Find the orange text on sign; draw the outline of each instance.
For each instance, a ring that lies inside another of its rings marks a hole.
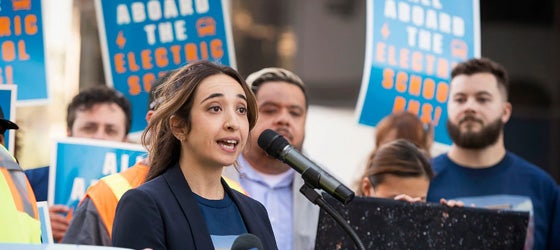
[[[133,96],[140,94],[143,91],[147,93],[150,92],[152,84],[156,79],[156,75],[153,73],[147,73],[142,75],[138,75],[134,74],[127,77],[127,84],[129,88],[128,93]],[[158,76],[161,76],[166,73],[162,71],[158,73]]]
[[[422,78],[422,76],[413,74],[409,74],[403,71],[394,72],[396,71],[391,68],[385,68],[383,71],[383,76],[381,84],[383,88],[389,90],[394,89],[400,93],[407,93],[414,96],[420,96],[427,100],[433,100],[434,98],[440,103],[444,104],[447,100],[449,92],[449,85],[447,82],[441,81],[436,84],[435,80],[428,77]]]
[[[30,57],[26,50],[26,44],[24,40],[20,40],[16,42],[9,40],[5,41],[0,42],[1,58],[3,62],[11,62],[16,60],[16,59],[20,61],[25,61],[30,59]]]
[[[0,84],[14,84],[13,79],[13,70],[12,66],[8,65],[4,67],[0,67]]]
[[[22,17],[18,15],[14,16],[15,17],[0,16],[0,37],[14,36],[18,36],[23,34],[26,35],[34,35],[38,33],[37,18],[35,14],[29,14]]]
[[[224,55],[223,42],[219,39],[214,39],[209,42],[203,41],[196,43],[187,43],[183,45],[175,45],[168,47],[160,47],[153,49],[145,49],[139,52],[117,53],[113,56],[114,67],[116,72],[120,74],[128,72],[136,72],[140,70],[149,70],[155,67],[160,68],[165,68],[171,64],[175,65],[179,65],[190,62],[200,60],[220,60]]]
[[[431,76],[435,76],[439,78],[445,79],[449,78],[449,72],[456,63],[454,62],[450,62],[446,58],[438,57],[418,51],[412,51],[407,48],[398,48],[393,45],[388,45],[383,42],[378,42],[375,46],[375,55],[374,59],[376,62],[386,64],[406,70],[411,70],[418,73],[424,73]]]
[[[430,103],[422,103],[418,100],[412,99],[410,98],[408,99],[402,96],[396,96],[394,100],[392,111],[394,113],[406,110],[407,111],[416,115],[420,117],[421,121],[426,123],[431,122],[435,126],[437,126],[441,117],[442,109],[439,105],[435,107]]]
[[[444,105],[447,101],[449,90],[449,84],[443,81],[437,82],[433,79],[429,77],[423,77],[419,75],[409,74],[403,71],[396,71],[391,68],[385,68],[383,71],[383,76],[381,84],[384,89],[394,91],[403,94],[407,93],[411,96],[419,97],[416,99],[411,98],[407,99],[402,96],[397,96],[393,104],[393,112],[396,112],[406,110],[412,113],[419,115],[422,121],[426,122],[433,121],[435,126],[438,124],[441,113],[441,109],[440,105]],[[435,106],[426,101],[435,100],[440,104]],[[422,99],[424,103],[421,103],[418,99]]]

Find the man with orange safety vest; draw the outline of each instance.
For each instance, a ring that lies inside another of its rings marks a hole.
[[[67,115],[66,120],[68,137],[83,138],[119,142],[126,142],[131,125],[131,105],[129,100],[121,93],[115,89],[104,85],[96,85],[81,90],[78,94],[73,97],[67,108]],[[49,216],[54,242],[60,242],[67,230],[72,212],[70,208],[63,204],[49,204]],[[45,166],[26,170],[25,173],[35,194],[37,201],[46,201],[48,194],[50,168],[49,166]]]

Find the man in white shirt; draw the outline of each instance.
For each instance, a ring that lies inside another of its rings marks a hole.
[[[264,130],[271,129],[285,137],[296,149],[301,150],[303,145],[305,134],[305,126],[308,108],[308,100],[305,87],[302,80],[292,72],[281,68],[265,68],[248,76],[247,81],[256,96],[259,108],[258,121],[252,131],[244,151],[238,159],[238,165],[234,168],[226,168],[224,175],[238,181],[251,197],[262,203],[267,209],[279,249],[287,250],[314,249],[316,233],[318,221],[319,207],[307,200],[299,191],[304,182],[300,175],[289,166],[267,154],[257,143],[257,139]]]

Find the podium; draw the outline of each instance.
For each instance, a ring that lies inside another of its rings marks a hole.
[[[367,249],[523,249],[529,220],[529,213],[525,212],[505,210],[493,210],[481,208],[463,207],[450,207],[434,203],[411,203],[393,200],[367,197],[357,197],[347,205],[342,204],[333,198],[326,196],[325,200],[338,211],[356,232]],[[354,242],[342,229],[329,214],[322,210],[320,211],[315,249],[356,249]]]

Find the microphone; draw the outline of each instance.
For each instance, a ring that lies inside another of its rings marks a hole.
[[[301,173],[304,180],[315,188],[320,188],[339,200],[344,204],[346,204],[352,200],[354,196],[354,192],[323,170],[316,164],[294,148],[283,136],[270,129],[267,129],[262,132],[258,139],[258,145],[271,156],[282,161],[290,166],[298,172]]]
[[[256,235],[248,233],[244,233],[244,234],[239,235],[234,241],[232,245],[231,250],[254,250],[252,249],[260,250],[264,250],[262,243],[258,237]]]

